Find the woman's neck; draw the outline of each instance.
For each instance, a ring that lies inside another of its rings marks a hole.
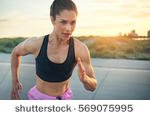
[[[49,35],[49,43],[51,43],[57,46],[62,46],[63,44],[63,46],[67,44],[68,44],[69,40],[64,40],[59,37],[53,32],[50,34]]]

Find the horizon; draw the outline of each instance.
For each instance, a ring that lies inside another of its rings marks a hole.
[[[92,36],[90,35],[97,36],[117,36],[120,34],[118,33],[127,34],[131,32],[131,30],[135,29],[138,35],[141,36],[147,36],[147,31],[150,30],[150,1],[148,0],[125,0],[127,1],[119,0],[73,0],[75,3],[78,9],[79,14],[78,15],[76,28],[73,34],[75,36]],[[39,36],[44,35],[51,32],[52,30],[52,25],[49,16],[49,8],[53,0],[45,0],[44,2],[41,0],[25,0],[27,1],[19,0],[12,0],[14,1],[6,0],[0,0],[0,38],[11,37],[22,37]]]

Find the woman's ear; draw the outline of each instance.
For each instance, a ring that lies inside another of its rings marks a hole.
[[[54,26],[54,24],[55,20],[53,16],[50,16],[51,21]]]

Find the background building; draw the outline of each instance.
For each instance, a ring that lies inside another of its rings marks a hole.
[[[150,37],[150,29],[147,33],[147,37]]]

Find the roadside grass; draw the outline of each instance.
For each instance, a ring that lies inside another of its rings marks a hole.
[[[103,37],[85,36],[81,36],[79,37],[75,37],[87,45],[89,49],[91,56],[91,57],[96,58],[106,58],[123,59],[131,59],[146,60],[150,60],[150,40],[135,40],[130,38],[124,37]],[[19,38],[0,38],[0,52],[7,53],[11,53],[12,49],[21,42],[27,38],[21,37],[17,37]]]
[[[90,51],[91,57],[98,58],[107,58],[124,59],[129,59],[146,60],[150,60],[150,40],[135,40],[130,38],[124,37],[99,37],[97,38],[93,38],[93,43],[87,44],[88,47]],[[88,42],[90,40],[85,41],[85,39],[84,38],[84,42]],[[89,39],[92,40],[92,38]],[[82,39],[81,40],[82,42]]]
[[[0,52],[7,53],[11,53],[11,52],[16,45],[17,45],[24,40],[26,39],[22,37],[18,37],[16,38],[0,38]]]

